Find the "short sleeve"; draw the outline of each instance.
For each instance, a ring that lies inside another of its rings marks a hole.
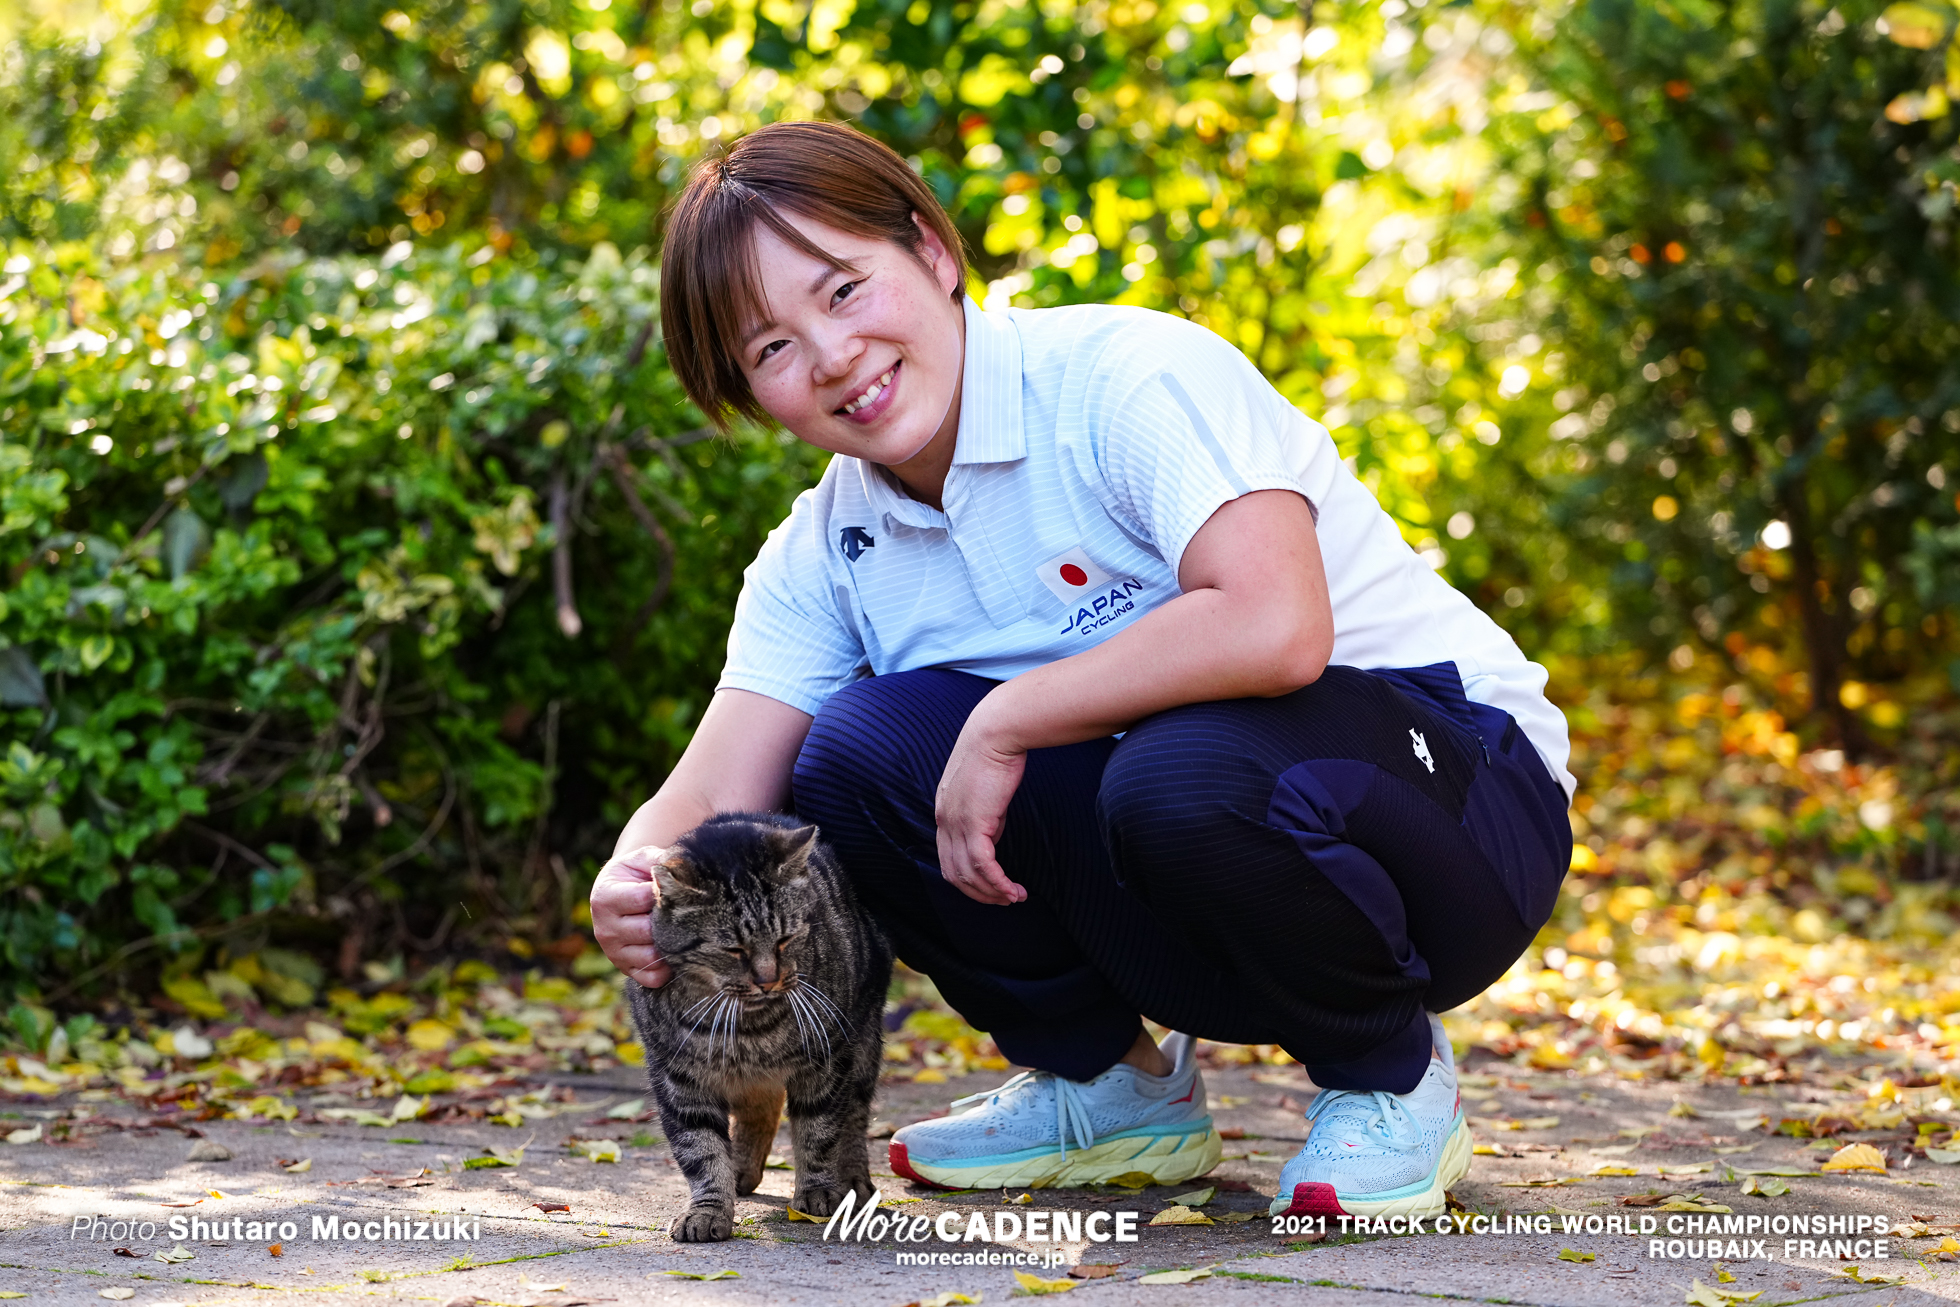
[[[1121,360],[1104,373],[1107,380],[1089,418],[1093,456],[1112,510],[1127,518],[1153,541],[1174,574],[1193,536],[1223,503],[1262,489],[1290,489],[1305,497],[1316,514],[1342,464],[1330,437],[1283,398],[1241,352],[1209,330],[1169,315],[1154,315],[1110,341],[1104,357]]]
[[[759,693],[813,715],[833,693],[870,672],[863,643],[848,608],[849,594],[840,595],[827,570],[818,489],[800,495],[787,519],[774,530],[746,572],[729,638],[727,658],[716,689],[733,688]]]

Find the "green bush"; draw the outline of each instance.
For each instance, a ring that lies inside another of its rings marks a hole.
[[[583,262],[513,264],[489,247],[420,252],[401,242],[378,259],[270,257],[220,282],[164,266],[110,265],[83,249],[13,253],[0,280],[0,692],[7,739],[0,763],[0,988],[20,994],[91,986],[217,944],[238,956],[271,942],[338,954],[344,972],[365,954],[478,941],[525,949],[565,931],[620,823],[670,766],[710,693],[741,569],[819,464],[806,447],[762,431],[709,440],[655,344],[655,268],[602,244]]]

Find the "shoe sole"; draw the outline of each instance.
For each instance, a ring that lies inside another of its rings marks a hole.
[[[1009,1158],[972,1165],[942,1165],[911,1159],[907,1145],[894,1139],[888,1150],[893,1173],[924,1185],[958,1189],[1021,1188],[1070,1188],[1102,1183],[1141,1172],[1158,1184],[1176,1184],[1208,1173],[1222,1158],[1222,1138],[1207,1120],[1202,1131],[1113,1137],[1099,1142],[1088,1149]]]
[[[1469,1172],[1473,1145],[1467,1122],[1460,1117],[1430,1178],[1402,1189],[1374,1195],[1339,1193],[1331,1183],[1306,1181],[1296,1185],[1289,1205],[1282,1211],[1273,1211],[1274,1216],[1298,1215],[1368,1217],[1417,1216],[1428,1217],[1442,1214],[1447,1208],[1446,1190]]]

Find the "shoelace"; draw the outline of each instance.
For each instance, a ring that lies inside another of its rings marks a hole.
[[[1078,1151],[1085,1151],[1095,1144],[1092,1119],[1080,1085],[1047,1072],[1023,1071],[998,1088],[953,1100],[948,1115],[957,1115],[982,1103],[1019,1095],[1021,1090],[1036,1091],[1044,1084],[1053,1089],[1056,1107],[1056,1125],[1061,1154],[1066,1157],[1070,1136],[1074,1137]]]
[[[1422,1141],[1421,1126],[1411,1111],[1398,1096],[1385,1091],[1360,1091],[1328,1090],[1321,1093],[1305,1111],[1305,1120],[1311,1123],[1318,1118],[1331,1115],[1329,1109],[1338,1104],[1370,1097],[1374,1100],[1372,1116],[1366,1120],[1365,1131],[1385,1146],[1401,1151],[1410,1151],[1420,1146]],[[1365,1114],[1368,1109],[1362,1106],[1361,1111]]]

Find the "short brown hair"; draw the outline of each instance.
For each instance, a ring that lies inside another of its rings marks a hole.
[[[700,162],[671,212],[661,260],[661,316],[666,355],[685,391],[716,426],[725,430],[735,414],[766,421],[740,365],[740,328],[758,315],[763,301],[752,240],[755,223],[764,223],[789,245],[844,272],[850,268],[800,234],[781,214],[786,211],[855,235],[892,241],[919,258],[923,240],[913,214],[930,227],[963,268],[965,248],[952,221],[921,177],[889,147],[850,127],[828,122],[796,121],[769,124],[735,141],[725,152]]]

